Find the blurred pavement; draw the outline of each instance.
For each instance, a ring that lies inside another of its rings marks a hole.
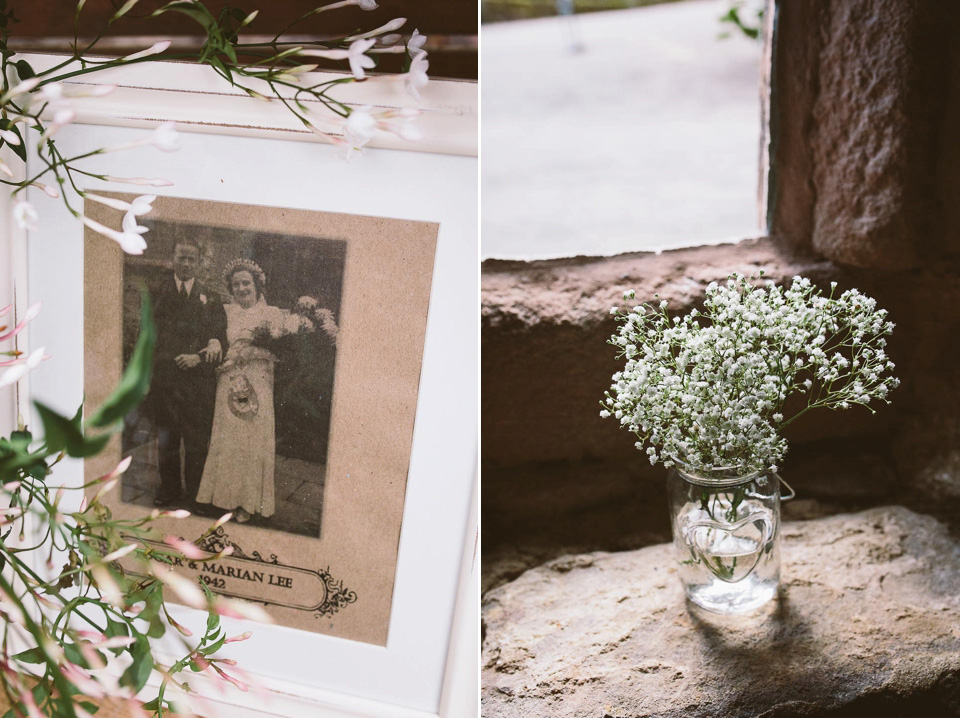
[[[481,87],[482,257],[529,259],[579,255],[599,255],[715,243],[759,235],[757,200],[760,129],[759,71],[762,46],[718,19],[730,5],[722,0],[692,0],[644,8],[484,25],[481,32],[482,76]],[[580,41],[582,52],[571,52],[570,44]],[[721,33],[733,29],[732,37],[719,39]]]

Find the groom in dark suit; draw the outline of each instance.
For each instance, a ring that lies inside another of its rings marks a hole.
[[[154,371],[148,402],[158,431],[159,468],[161,485],[154,502],[155,506],[193,506],[201,478],[210,440],[216,387],[215,366],[221,359],[226,347],[226,316],[218,295],[207,291],[196,278],[201,255],[199,245],[190,241],[178,241],[174,249],[173,270],[153,292],[155,322],[157,330]],[[183,448],[183,465],[181,470],[181,443]]]

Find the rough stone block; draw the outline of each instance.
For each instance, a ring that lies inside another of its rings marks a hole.
[[[655,715],[663,718],[821,716],[960,715],[960,546],[937,520],[896,506],[811,521],[786,523],[783,528],[783,591],[767,611],[745,617],[720,617],[687,607],[674,569],[672,548],[665,544],[625,553],[566,556],[533,570],[487,594],[483,609],[484,625],[482,714],[487,718],[638,718]]]
[[[950,54],[960,14],[956,3],[920,2],[916,0],[801,0],[778,3],[771,95],[770,230],[837,262],[851,266],[896,270],[936,262],[944,248],[944,229],[956,236],[956,213],[951,209],[947,191],[957,186],[956,157],[956,84],[945,81],[945,68],[957,59]]]

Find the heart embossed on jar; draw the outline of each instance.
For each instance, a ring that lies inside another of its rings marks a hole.
[[[733,524],[706,520],[698,521],[688,526],[685,533],[693,558],[721,580],[728,583],[740,582],[752,573],[763,557],[764,551],[773,529],[772,521],[765,515],[749,514]]]

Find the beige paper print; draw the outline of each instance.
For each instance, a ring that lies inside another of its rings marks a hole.
[[[85,236],[85,391],[89,406],[99,405],[117,383],[137,337],[141,285],[149,288],[159,336],[149,398],[126,418],[124,430],[103,454],[86,461],[87,481],[107,473],[125,455],[134,460],[108,504],[115,516],[129,518],[148,514],[156,504],[193,511],[190,519],[165,519],[161,529],[193,542],[228,510],[236,516],[200,544],[211,553],[232,545],[234,554],[215,563],[184,560],[178,570],[222,594],[260,602],[279,625],[381,645],[387,637],[438,230],[435,223],[162,197],[140,222],[150,228],[143,256],[124,255],[117,244],[88,229]],[[122,212],[91,202],[84,211],[96,221],[119,229]]]

